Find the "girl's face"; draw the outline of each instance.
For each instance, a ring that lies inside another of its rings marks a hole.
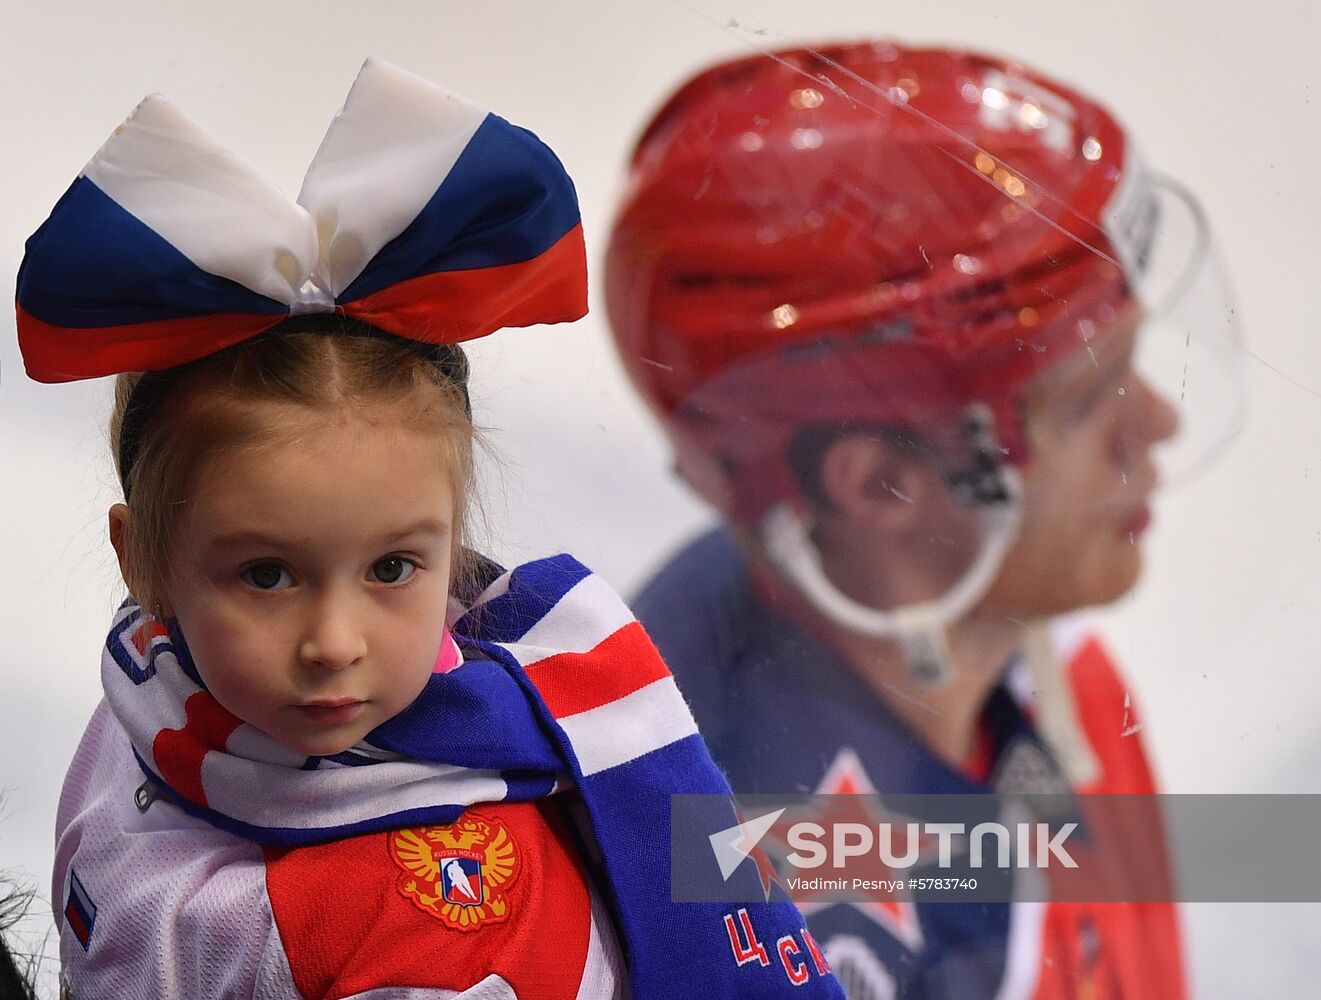
[[[452,482],[437,442],[382,405],[329,416],[301,408],[292,425],[267,445],[227,450],[202,465],[179,525],[165,586],[168,613],[178,619],[200,674],[213,695],[230,712],[301,754],[330,755],[347,749],[415,700],[434,671],[444,634],[455,514]]]

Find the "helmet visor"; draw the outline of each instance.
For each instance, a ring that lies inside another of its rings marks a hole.
[[[1182,485],[1213,462],[1242,428],[1246,411],[1242,339],[1236,309],[1203,209],[1188,189],[1170,179],[1159,178],[1153,186],[1159,207],[1157,238],[1153,241],[1151,257],[1136,286],[1146,312],[1137,346],[1136,369],[1178,414],[1178,431],[1160,450],[1161,477],[1166,486]]]

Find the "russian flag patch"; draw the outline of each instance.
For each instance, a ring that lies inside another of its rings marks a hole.
[[[89,948],[91,935],[95,924],[97,909],[78,878],[74,870],[70,867],[70,884],[68,897],[64,911],[64,917],[68,925],[85,950]]]

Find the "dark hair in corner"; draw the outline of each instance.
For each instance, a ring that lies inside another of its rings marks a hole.
[[[0,1000],[36,1000],[34,980],[37,962],[36,956],[22,956],[21,960],[16,960],[4,935],[24,916],[32,899],[32,894],[10,883],[0,882]]]

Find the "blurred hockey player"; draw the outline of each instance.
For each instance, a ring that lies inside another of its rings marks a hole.
[[[658,111],[638,142],[605,262],[611,328],[629,375],[665,426],[681,476],[723,514],[724,524],[675,555],[640,595],[635,606],[680,681],[714,754],[738,792],[1153,792],[1133,701],[1098,640],[1064,614],[1118,600],[1138,581],[1158,477],[1155,448],[1178,437],[1187,471],[1225,431],[1185,420],[1179,385],[1217,370],[1202,355],[1232,352],[1234,329],[1199,207],[1181,186],[1145,171],[1124,128],[1096,101],[1014,62],[957,51],[868,42],[759,55],[722,64],[693,77]],[[1170,903],[1035,905],[918,904],[901,896],[883,901],[803,904],[814,934],[854,1000],[899,997],[1177,998],[1185,995],[1176,913]],[[1177,361],[1167,394],[1138,367],[1166,345]]]

